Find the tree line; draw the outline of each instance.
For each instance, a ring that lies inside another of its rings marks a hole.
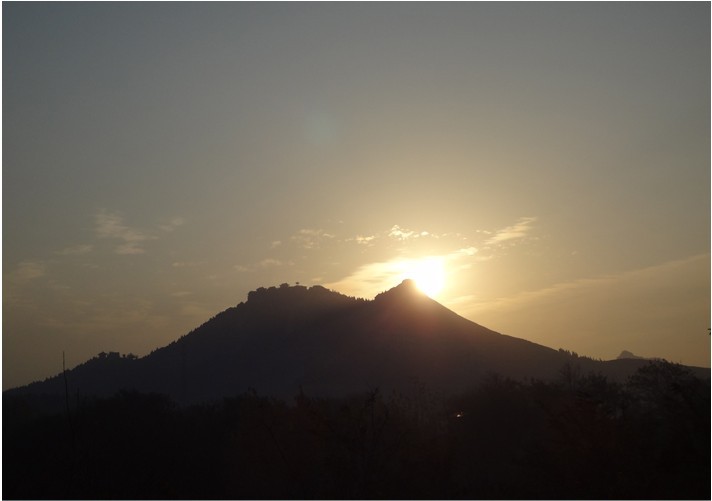
[[[515,381],[493,374],[468,393],[442,399],[421,387],[407,395],[383,394],[376,388],[347,398],[317,398],[299,393],[290,403],[265,397],[252,392],[206,404],[180,407],[163,395],[121,392],[110,398],[84,398],[68,413],[42,414],[22,397],[3,398],[3,497],[7,499],[103,499],[282,499],[295,498],[342,499],[545,499],[710,499],[710,381],[698,378],[681,366],[653,360],[621,385],[596,374],[581,375],[573,366],[563,367],[558,381]]]

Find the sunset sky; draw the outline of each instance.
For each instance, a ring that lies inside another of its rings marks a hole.
[[[624,351],[693,365],[710,366],[710,3],[129,3],[2,3],[3,138],[2,143],[2,335],[3,389],[61,372],[63,350],[70,368],[104,350],[144,355],[188,332],[220,311],[245,300],[249,290],[283,283],[320,284],[348,295],[370,298],[398,283],[423,261],[441,270],[443,288],[434,298],[461,315],[501,333],[607,360]]]

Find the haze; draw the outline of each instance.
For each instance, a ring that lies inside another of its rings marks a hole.
[[[282,283],[320,284],[343,293],[368,298],[398,284],[413,263],[439,263],[443,282],[434,298],[452,310],[494,330],[548,346],[610,360],[626,349],[638,355],[710,367],[710,4],[696,3],[255,3],[3,3],[3,389],[59,373],[64,350],[69,368],[104,350],[143,355],[183,335],[223,309],[245,300],[249,290]]]

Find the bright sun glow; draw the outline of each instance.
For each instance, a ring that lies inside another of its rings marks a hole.
[[[445,284],[445,272],[442,258],[431,257],[418,260],[409,261],[404,263],[404,270],[401,279],[409,278],[415,281],[418,288],[430,297],[435,297],[441,292]]]

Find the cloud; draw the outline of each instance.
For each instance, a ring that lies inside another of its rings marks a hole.
[[[93,250],[93,245],[74,245],[76,246],[71,246],[57,252],[56,254],[65,256],[76,255],[83,255],[88,253]]]
[[[400,228],[399,225],[394,225],[391,229],[388,235],[390,237],[399,240],[406,240],[412,237],[415,233],[414,231]]]
[[[427,231],[420,231],[420,232],[404,228],[402,228],[398,225],[393,225],[388,234],[389,237],[401,241],[423,237],[431,236],[437,239],[437,235],[434,235]]]
[[[454,255],[463,256],[473,256],[478,252],[477,248],[470,246],[472,247],[464,248],[460,249],[454,253],[453,252]]]
[[[450,263],[446,266],[449,270],[462,269],[471,265],[466,261],[472,261],[472,257],[477,254],[478,248],[470,247],[462,248],[438,255],[431,255],[416,259],[400,257],[384,261],[369,263],[358,267],[351,274],[339,281],[325,284],[326,287],[351,295],[364,298],[373,297],[377,294],[398,285],[403,279],[408,277],[413,270],[422,267],[423,262]]]
[[[521,217],[518,222],[513,225],[500,230],[492,237],[488,239],[485,243],[490,244],[500,243],[505,241],[523,238],[532,228],[532,224],[538,219],[535,217]]]
[[[326,232],[322,229],[301,229],[289,239],[300,247],[306,249],[314,249],[318,248],[323,240],[336,238],[335,236]]]
[[[325,287],[358,297],[371,298],[377,294],[395,286],[399,284],[399,279],[402,275],[404,270],[403,260],[396,259],[391,261],[370,263],[359,267],[352,273],[348,276],[336,282],[325,284]]]
[[[492,300],[473,299],[459,303],[457,310],[461,315],[501,332],[555,348],[561,347],[591,356],[607,359],[614,358],[624,349],[646,356],[661,357],[677,362],[709,367],[709,337],[708,332],[710,313],[710,254],[701,254],[648,267],[618,273],[563,282],[546,287]]]
[[[200,265],[204,264],[204,261],[176,261],[171,264],[172,267],[177,268],[184,268],[200,266]]]
[[[359,244],[362,245],[371,246],[376,237],[375,235],[365,236],[361,236],[359,235],[355,237],[355,241]]]
[[[3,287],[3,303],[9,305],[16,309],[21,308],[37,309],[36,297],[31,291],[25,290],[34,283],[46,275],[46,265],[44,261],[32,260],[27,260],[18,263],[17,267],[6,275],[7,280]],[[46,283],[42,281],[41,287],[46,287]]]
[[[110,213],[105,210],[101,210],[95,217],[95,233],[100,238],[117,240],[121,242],[115,249],[116,254],[131,255],[146,253],[143,247],[143,242],[157,238],[141,231],[130,227],[124,224],[122,217],[115,213]]]
[[[129,329],[135,332],[145,331],[155,328],[165,328],[169,321],[169,317],[157,313],[153,303],[149,300],[135,297],[122,299],[113,297],[101,302],[81,301],[72,302],[71,310],[67,315],[55,316],[47,316],[39,319],[39,324],[49,328],[60,329],[70,329],[79,333],[90,333],[94,336],[100,333],[116,332]]]
[[[10,275],[11,281],[17,284],[24,284],[44,276],[46,272],[46,267],[44,262],[40,261],[21,261],[16,268]]]
[[[252,272],[272,268],[284,266],[290,266],[295,263],[292,261],[283,261],[276,259],[271,258],[267,258],[255,264],[244,266],[246,265],[236,265],[235,268],[238,272]]]
[[[359,234],[352,236],[339,236],[324,229],[304,228],[291,235],[288,239],[276,240],[272,241],[270,245],[271,250],[290,244],[299,248],[309,250],[320,249],[329,244],[355,244],[359,247],[364,248],[378,247],[383,244],[390,245],[393,240],[400,242],[413,242],[417,240],[424,241],[428,239],[439,239],[445,237],[455,238],[459,240],[467,240],[460,234],[439,234],[424,230],[414,230],[402,227],[396,224],[385,230],[373,233]]]
[[[215,314],[215,310],[201,303],[191,301],[181,305],[179,312],[181,316],[192,317],[200,321],[201,321],[214,315]]]
[[[258,263],[258,267],[263,269],[268,268],[282,266],[285,264],[281,261],[276,259],[268,258],[263,260]]]
[[[135,242],[130,242],[117,246],[114,252],[121,255],[130,255],[141,254],[145,253],[145,249],[144,249]]]
[[[709,267],[709,254],[701,254],[684,259],[667,262],[653,266],[614,274],[595,277],[583,278],[567,282],[558,283],[541,289],[521,292],[511,296],[472,305],[471,311],[509,310],[519,308],[525,305],[545,300],[551,300],[558,303],[565,297],[569,298],[576,294],[592,289],[604,288],[614,290],[631,283],[640,284],[654,284],[662,277],[674,277],[678,280],[684,272],[690,274],[690,270],[698,270],[705,267]]]
[[[170,221],[166,224],[159,225],[159,229],[166,232],[171,232],[185,223],[184,219],[180,217],[175,217]]]

